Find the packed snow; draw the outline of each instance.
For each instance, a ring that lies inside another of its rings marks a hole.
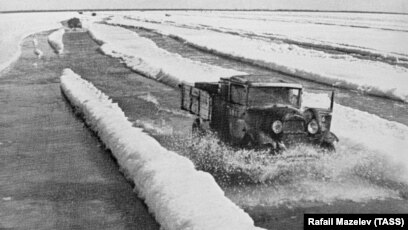
[[[209,65],[199,62],[184,58],[177,54],[171,53],[158,47],[153,41],[139,36],[135,33],[129,30],[120,27],[96,23],[88,28],[93,38],[103,44],[100,48],[107,55],[121,59],[126,65],[134,70],[154,79],[158,80],[167,84],[175,86],[182,81],[192,83],[204,78],[207,81],[216,81],[221,77],[229,77],[234,75],[243,74],[242,72]]]
[[[238,230],[261,229],[254,226],[253,221],[245,212],[224,196],[224,193],[210,174],[195,169],[192,162],[176,153],[166,150],[155,139],[144,133],[142,129],[133,127],[120,107],[90,83],[84,80],[69,69],[65,69],[61,77],[61,87],[63,92],[74,107],[81,113],[89,127],[96,132],[102,141],[112,152],[126,176],[134,182],[138,194],[145,202],[163,229],[171,230],[192,229],[218,229],[222,230],[231,229]]]
[[[70,12],[60,12],[56,13],[16,13],[0,14],[0,51],[1,49],[0,58],[0,72],[4,69],[19,57],[21,51],[20,48],[20,43],[24,37],[34,33],[49,30],[56,29],[61,27],[61,21],[69,19],[71,17],[76,14]]]
[[[141,20],[145,20],[191,28],[216,30],[218,31],[238,34],[242,36],[256,36],[282,40],[288,42],[315,47],[323,47],[329,49],[333,49],[380,56],[384,58],[390,57],[408,59],[408,46],[405,41],[408,39],[408,15],[376,14],[334,13],[288,12],[247,12],[237,11],[233,12],[217,11],[206,11],[202,12],[192,11],[171,12],[161,11],[145,11],[143,12],[121,12],[121,13]]]
[[[57,54],[62,54],[64,49],[63,38],[64,32],[65,34],[65,29],[63,28],[60,29],[55,31],[48,36],[48,41],[51,46]]]
[[[299,77],[316,81],[330,85],[358,90],[375,95],[383,96],[405,101],[408,101],[408,69],[404,67],[380,61],[363,59],[350,55],[346,54],[329,53],[269,39],[249,36],[242,36],[213,31],[209,28],[186,28],[177,24],[157,22],[149,22],[132,19],[120,16],[111,17],[107,22],[111,24],[131,26],[144,28],[155,31],[162,34],[178,38],[192,45],[211,52],[258,65]],[[390,37],[389,42],[396,43]]]

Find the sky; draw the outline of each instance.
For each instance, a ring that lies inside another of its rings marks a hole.
[[[232,9],[287,9],[310,10],[352,11],[374,11],[387,12],[408,13],[408,0],[0,0],[0,11],[33,10],[55,10],[78,9],[118,9],[165,8],[173,8]]]

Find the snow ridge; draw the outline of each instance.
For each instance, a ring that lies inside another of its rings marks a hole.
[[[57,54],[62,54],[64,49],[63,38],[64,32],[65,34],[65,30],[66,29],[62,28],[58,30],[57,30],[49,35],[48,37],[48,41],[51,46]]]
[[[133,127],[119,106],[94,86],[69,69],[65,69],[61,77],[61,89],[72,105],[80,111],[89,127],[96,132],[102,141],[113,153],[125,175],[135,183],[135,189],[138,194],[145,202],[163,229],[172,230],[195,229],[224,230],[231,229],[237,230],[262,229],[255,226],[250,216],[228,199],[210,174],[195,169],[193,163],[186,158],[164,148],[154,139],[145,133],[142,129]]]
[[[210,65],[188,59],[160,48],[152,41],[149,39],[138,36],[136,33],[121,27],[94,23],[89,29],[91,36],[102,45],[100,48],[103,53],[109,56],[121,59],[127,66],[135,71],[153,79],[157,80],[171,86],[176,86],[181,82],[188,82],[192,83],[203,79],[206,81],[218,81],[219,78],[243,74],[245,73]]]

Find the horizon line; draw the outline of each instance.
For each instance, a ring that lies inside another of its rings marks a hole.
[[[398,12],[373,11],[363,11],[349,10],[351,11],[343,10],[310,10],[304,9],[306,10],[300,9],[254,9],[229,9],[217,8],[211,9],[205,8],[207,9],[193,8],[141,8],[127,9],[121,8],[113,9],[115,8],[97,9],[93,9],[85,8],[83,9],[64,9],[42,10],[18,10],[4,11],[0,11],[0,13],[28,13],[51,12],[69,12],[78,11],[76,12],[83,11],[255,11],[278,12],[310,12],[321,13],[319,12],[326,13],[354,13],[377,14],[391,14],[404,15],[408,15],[408,13]]]

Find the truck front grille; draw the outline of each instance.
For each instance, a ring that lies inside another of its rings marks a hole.
[[[288,121],[284,121],[283,126],[283,132],[286,133],[301,133],[305,132],[304,121],[302,120],[286,120]]]

